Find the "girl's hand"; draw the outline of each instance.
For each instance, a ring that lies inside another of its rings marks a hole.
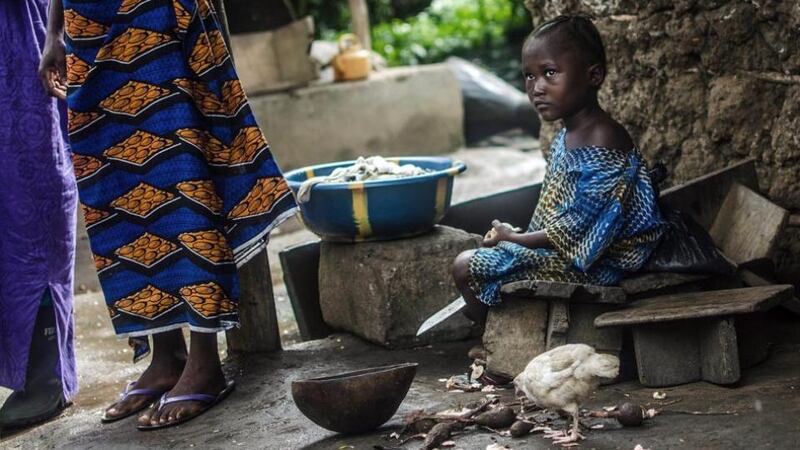
[[[48,33],[45,43],[41,61],[38,70],[38,75],[44,87],[48,94],[63,100],[66,99],[67,87],[65,50],[65,44],[62,38]]]
[[[511,241],[513,235],[515,235],[517,230],[509,224],[503,223],[498,220],[494,220],[492,223],[493,228],[488,231],[484,237],[482,244],[485,247],[494,247],[501,241]]]

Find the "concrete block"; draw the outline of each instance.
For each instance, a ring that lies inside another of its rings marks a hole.
[[[400,348],[450,340],[464,339],[472,333],[473,324],[461,314],[457,314],[434,329],[417,338],[416,331],[423,321],[459,296],[451,275],[452,260],[462,251],[477,248],[482,238],[453,228],[438,225],[432,232],[422,236],[400,240],[346,244],[321,242],[319,271],[320,305],[325,322],[333,328],[349,332],[372,342],[391,348]]]
[[[372,74],[368,80],[344,83],[322,84],[298,89],[288,92],[250,97],[250,105],[271,144],[271,148],[282,168],[289,169],[315,164],[351,159],[364,155],[398,156],[443,154],[454,151],[463,145],[463,103],[458,81],[446,65],[435,65],[389,69]]]
[[[318,68],[309,55],[309,49],[314,38],[314,25],[312,17],[307,17],[275,30],[231,35],[231,45],[236,68],[244,89],[250,96],[267,92],[278,91],[300,86],[305,86],[319,77]]]
[[[487,369],[494,373],[500,374],[512,377],[521,372],[532,358],[546,351],[546,336],[548,325],[548,301],[537,301],[511,300],[491,309],[488,315],[483,338],[483,344],[487,354]]]

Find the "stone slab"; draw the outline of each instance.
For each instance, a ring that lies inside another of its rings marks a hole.
[[[349,244],[322,242],[320,249],[319,275],[320,305],[324,321],[331,327],[352,333],[369,341],[391,348],[398,348],[466,338],[472,333],[473,324],[460,313],[418,338],[415,333],[423,321],[459,296],[451,275],[452,261],[460,252],[479,247],[482,238],[451,227],[437,226],[431,233],[413,238],[399,240]]]
[[[362,155],[402,156],[417,155],[436,155],[455,151],[463,145],[463,103],[458,81],[447,66],[440,64],[388,69],[372,74],[368,80],[342,83],[313,85],[288,92],[250,97],[250,105],[271,144],[271,148],[282,168],[291,169],[314,164],[353,159]]]

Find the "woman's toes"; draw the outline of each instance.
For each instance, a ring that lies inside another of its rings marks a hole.
[[[161,416],[162,412],[163,411],[157,410],[151,415],[150,422],[150,426],[154,426],[159,424],[160,414]]]
[[[160,416],[159,421],[160,424],[165,424],[171,421],[172,421],[171,416],[174,414],[175,408],[169,408],[169,407],[164,410]]]
[[[146,412],[140,416],[139,416],[138,420],[138,424],[144,426],[145,426],[151,423],[150,422],[152,415],[152,409]]]

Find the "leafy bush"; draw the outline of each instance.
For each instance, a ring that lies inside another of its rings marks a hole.
[[[480,53],[508,45],[510,34],[517,29],[529,27],[530,24],[522,2],[510,0],[434,0],[428,9],[414,17],[407,20],[396,19],[374,26],[372,30],[373,48],[384,56],[391,65],[409,65],[441,61],[451,55],[468,56],[476,50]]]
[[[390,66],[411,65],[440,62],[451,56],[459,56],[486,66],[505,79],[520,86],[521,82],[519,56],[522,42],[531,28],[530,18],[521,0],[367,0],[370,16],[373,49],[385,57]],[[350,29],[350,13],[347,0],[293,0],[294,8],[298,15],[310,14],[314,16],[321,38],[335,41],[338,35]]]

